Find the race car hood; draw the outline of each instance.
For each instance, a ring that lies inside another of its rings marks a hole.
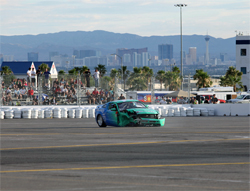
[[[133,108],[131,109],[127,109],[127,111],[132,112],[134,111],[135,112],[138,114],[157,114],[159,113],[155,110],[147,108]]]

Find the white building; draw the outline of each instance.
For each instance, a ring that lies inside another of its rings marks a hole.
[[[244,91],[250,91],[250,36],[248,35],[237,35],[236,38],[236,69],[242,72],[243,73],[242,78],[242,82],[245,89]]]
[[[141,59],[142,57],[142,66],[149,66],[149,62],[150,54],[147,52],[143,52],[142,55]]]

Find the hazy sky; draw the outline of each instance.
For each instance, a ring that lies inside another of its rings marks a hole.
[[[245,34],[250,33],[250,0],[183,0],[179,1],[173,0],[0,0],[1,31],[0,35],[16,35],[49,33],[53,33],[63,31],[84,31],[103,30],[118,33],[130,33],[145,36],[150,36],[157,35],[161,36],[170,35],[180,35],[180,8],[175,7],[174,4],[181,3],[187,4],[187,7],[182,9],[183,21],[183,35],[191,35],[193,34],[204,35],[208,32],[209,35],[219,38],[227,38],[235,36],[235,31],[241,31]]]

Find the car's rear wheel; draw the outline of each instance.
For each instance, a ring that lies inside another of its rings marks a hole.
[[[106,127],[107,126],[103,119],[104,118],[100,115],[98,115],[97,118],[97,123],[99,127]]]

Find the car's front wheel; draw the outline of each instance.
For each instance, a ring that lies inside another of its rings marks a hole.
[[[98,115],[97,118],[97,123],[99,127],[106,127],[107,126],[103,119],[104,118],[100,115]]]

